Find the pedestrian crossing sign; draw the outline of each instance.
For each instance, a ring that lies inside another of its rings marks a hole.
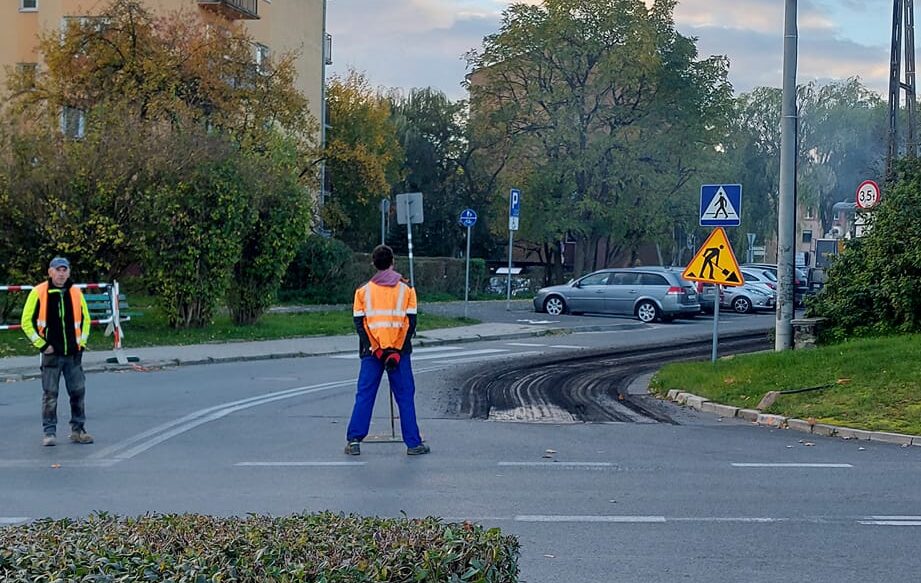
[[[744,278],[725,232],[722,228],[718,227],[711,233],[685,269],[682,276],[686,280],[731,286],[739,286],[744,284]]]
[[[742,186],[738,184],[715,184],[701,186],[700,207],[700,225],[717,227],[739,226],[741,222],[741,208]]]

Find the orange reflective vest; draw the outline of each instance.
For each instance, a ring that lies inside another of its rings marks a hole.
[[[24,306],[21,321],[22,329],[32,343],[38,348],[42,348],[45,343],[48,316],[49,282],[43,282],[32,289]],[[74,321],[74,333],[78,346],[85,347],[90,331],[90,320],[83,294],[79,288],[73,286],[68,289],[69,293]]]
[[[399,350],[403,348],[409,328],[408,315],[417,313],[417,302],[415,290],[401,281],[395,286],[382,286],[370,282],[356,290],[353,307],[353,316],[364,318],[364,328],[371,343],[371,350],[394,348]]]

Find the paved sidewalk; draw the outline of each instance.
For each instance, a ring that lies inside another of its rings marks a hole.
[[[357,351],[357,337],[353,334],[340,336],[318,336],[265,341],[234,342],[179,346],[167,346],[125,349],[126,354],[140,358],[137,364],[122,365],[106,362],[114,356],[111,351],[92,351],[84,354],[84,370],[88,372],[131,369],[135,366],[149,367],[191,365],[224,362],[317,356]],[[418,332],[413,342],[414,346],[428,346],[451,343],[522,338],[584,330],[624,329],[642,326],[643,324],[622,322],[589,327],[557,327],[553,328],[523,324],[499,323],[484,323],[475,325]],[[39,377],[39,356],[27,356],[0,358],[0,382],[10,382]]]

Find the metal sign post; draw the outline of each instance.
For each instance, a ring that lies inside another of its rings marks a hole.
[[[386,245],[386,219],[391,207],[391,201],[388,199],[381,199],[379,207],[381,214],[381,245]]]
[[[748,244],[747,253],[748,263],[754,263],[754,245],[756,238],[756,233],[747,233]]]
[[[514,188],[510,190],[509,205],[509,237],[508,260],[507,300],[507,311],[511,311],[512,272],[514,232],[518,230],[519,226],[520,211],[521,193],[519,189]]]
[[[718,355],[718,340],[719,336],[718,331],[719,323],[720,303],[722,287],[719,283],[715,285],[716,292],[714,302],[714,313],[712,339],[711,362],[716,362]]]
[[[459,218],[460,225],[466,227],[466,253],[465,257],[466,261],[465,291],[464,308],[464,318],[468,318],[468,307],[470,283],[470,263],[471,241],[471,228],[475,225],[477,218],[476,212],[471,209],[465,209],[461,214]]]
[[[414,193],[405,193],[396,195],[397,211],[397,219],[398,223],[407,225],[408,254],[410,275],[410,285],[414,287],[413,253],[412,234],[412,223],[424,223],[423,202],[423,195],[419,192]]]

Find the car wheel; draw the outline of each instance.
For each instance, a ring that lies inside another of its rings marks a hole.
[[[544,307],[544,311],[549,314],[555,316],[563,314],[566,310],[566,304],[562,297],[556,296],[551,296],[545,300]]]
[[[647,301],[643,301],[636,308],[636,316],[641,322],[648,323],[654,322],[659,316],[659,309],[654,303]]]
[[[733,300],[732,305],[733,310],[737,313],[744,314],[750,313],[753,310],[751,302],[747,297],[742,296]]]

